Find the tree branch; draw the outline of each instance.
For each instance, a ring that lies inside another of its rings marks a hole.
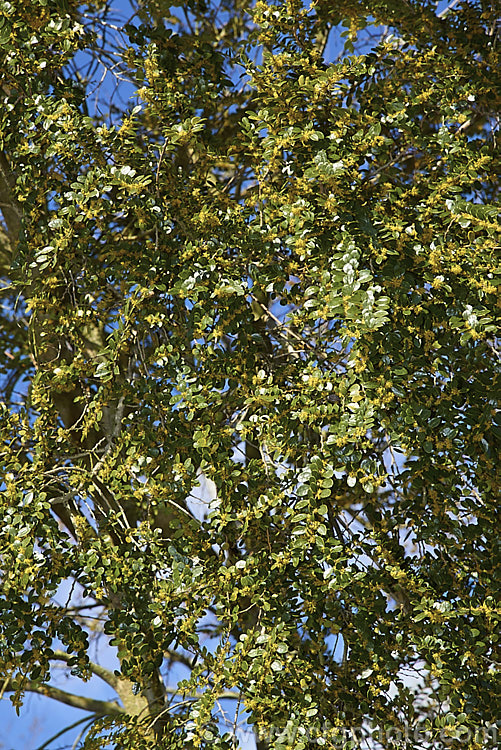
[[[165,652],[165,655],[168,660],[177,662],[182,664],[190,669],[194,668],[193,667],[193,661],[191,658],[177,652],[169,650]]]
[[[20,232],[22,213],[16,200],[12,192],[12,181],[8,162],[4,154],[0,151],[0,209],[3,215],[9,235],[9,239],[11,247],[11,252],[14,252],[14,246]]]
[[[441,18],[447,15],[447,13],[457,5],[460,1],[461,0],[452,0],[448,5],[447,7],[437,14],[437,18]]]
[[[93,674],[99,677],[116,690],[117,690],[119,682],[119,678],[111,671],[98,664],[89,661],[89,667]],[[68,662],[72,659],[72,655],[56,649],[53,659]]]
[[[126,713],[125,709],[120,706],[117,702],[100,700],[76,695],[62,690],[51,685],[41,684],[28,680],[23,683],[23,690],[36,693],[55,700],[75,708],[101,715],[122,715]],[[6,687],[6,692],[14,692],[16,689],[10,680]]]

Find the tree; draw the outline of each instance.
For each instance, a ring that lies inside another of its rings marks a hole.
[[[480,747],[495,732],[497,679],[495,474],[495,387],[499,373],[495,315],[495,255],[499,240],[499,46],[495,3],[473,0],[437,7],[431,0],[351,0],[304,2],[131,0],[126,22],[116,19],[108,1],[31,0],[22,4],[0,0],[1,141],[0,176],[2,304],[2,457],[0,645],[1,685],[19,711],[25,691],[34,691],[89,711],[86,748],[237,747],[236,723],[246,717],[260,748],[356,746],[371,734],[368,746],[389,748],[404,736],[409,747]],[[62,660],[81,681],[96,673],[115,691],[116,701],[91,700],[51,686],[51,668]],[[114,672],[90,660],[91,623],[116,646],[121,668]],[[195,512],[192,496],[201,485],[215,488],[203,514]],[[332,40],[344,42],[333,60]]]

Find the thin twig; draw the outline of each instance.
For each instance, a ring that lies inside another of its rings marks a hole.
[[[292,337],[301,342],[304,347],[309,349],[315,351],[315,348],[307,342],[303,340],[300,336],[290,329],[285,323],[281,321],[271,312],[267,306],[260,302],[251,291],[250,295],[253,300],[261,307],[264,312],[270,319],[274,321],[277,326],[281,328],[285,331]],[[319,356],[325,357],[322,352]]]
[[[64,734],[77,726],[87,721],[89,725],[97,719],[99,715],[95,714],[89,721],[88,715],[61,730],[51,737],[35,750],[45,750],[53,741],[57,739]],[[82,735],[82,733],[79,733],[78,740]]]

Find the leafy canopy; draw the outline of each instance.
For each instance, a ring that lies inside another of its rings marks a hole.
[[[470,0],[436,8],[432,0],[327,0],[277,2],[133,0],[119,12],[107,1],[37,0],[21,3],[1,1],[0,245],[3,338],[0,345],[2,433],[0,660],[3,689],[19,710],[25,691],[37,692],[87,710],[86,747],[237,747],[239,722],[247,720],[260,748],[357,746],[370,731],[410,731],[409,747],[421,747],[423,731],[434,747],[480,747],[496,720],[497,662],[495,482],[495,389],[499,373],[495,313],[496,251],[499,246],[499,49],[495,4]],[[62,660],[81,681],[95,673],[107,683],[116,700],[90,700],[51,685],[53,666]],[[119,668],[114,672],[91,660],[91,640],[101,631],[117,649]]]

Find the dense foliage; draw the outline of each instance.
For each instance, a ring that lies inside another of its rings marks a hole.
[[[238,747],[238,724],[247,720],[260,748],[353,747],[406,741],[408,747],[485,747],[495,733],[497,668],[495,477],[496,461],[495,389],[499,372],[495,316],[496,251],[499,247],[499,115],[501,96],[496,4],[478,0],[444,3],[421,0],[206,1],[133,0],[114,9],[107,0],[0,0],[0,166],[2,337],[0,346],[2,431],[0,686],[18,708],[26,691],[38,692],[89,711],[86,746],[131,748]],[[108,635],[121,665],[115,673],[89,659],[96,632]],[[77,683],[94,673],[108,683],[115,702],[80,697]],[[51,686],[51,668],[64,661],[72,670],[71,693]]]

